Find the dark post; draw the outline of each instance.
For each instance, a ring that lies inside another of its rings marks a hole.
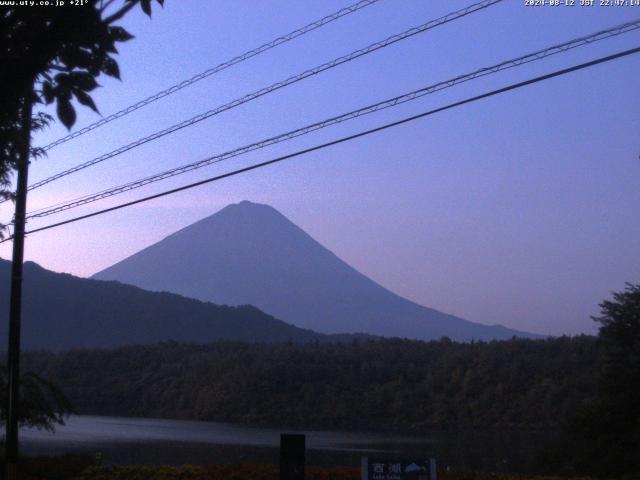
[[[30,150],[31,119],[32,109],[31,88],[29,88],[24,97],[22,112],[21,126],[23,137],[17,168],[16,202],[14,220],[10,304],[8,358],[8,385],[7,408],[6,437],[5,443],[6,473],[7,480],[15,480],[17,476],[18,448],[18,424],[20,393],[19,377],[20,373],[20,338],[21,316],[23,259],[28,170]]]
[[[280,480],[304,480],[305,470],[305,435],[301,434],[281,434],[280,445]]]

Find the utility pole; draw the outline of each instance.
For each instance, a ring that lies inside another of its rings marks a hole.
[[[8,358],[8,382],[6,436],[5,444],[6,480],[17,480],[18,446],[18,423],[20,407],[20,348],[23,264],[26,208],[31,128],[32,104],[32,82],[24,94],[22,109],[21,127],[22,135],[17,168],[16,198],[14,220],[13,245],[11,277]]]

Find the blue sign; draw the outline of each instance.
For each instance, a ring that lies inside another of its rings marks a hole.
[[[434,459],[422,460],[392,459],[381,459],[362,457],[361,480],[437,480],[435,461]]]

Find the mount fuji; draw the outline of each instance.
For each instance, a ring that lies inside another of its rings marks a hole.
[[[446,336],[457,341],[507,339],[514,336],[532,338],[540,336],[496,325],[486,325],[465,320],[410,301],[388,290],[356,270],[319,243],[271,206],[244,201],[226,207],[216,213],[170,235],[162,240],[95,274],[93,279],[114,280],[152,291],[165,291],[217,304],[238,305],[251,304],[281,320],[302,328],[324,333],[363,333],[391,337],[401,337],[424,340],[437,339]]]

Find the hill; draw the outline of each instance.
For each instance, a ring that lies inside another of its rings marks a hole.
[[[500,326],[475,323],[414,303],[391,292],[351,267],[270,206],[243,201],[226,207],[218,212],[175,233],[93,276],[97,279],[115,280],[153,291],[168,291],[205,301],[233,305],[251,304],[285,321],[300,327],[326,333],[344,333],[363,332],[376,335],[417,339],[440,339],[443,335],[459,341],[502,339],[537,336]]]
[[[204,343],[222,339],[252,342],[271,342],[327,340],[324,335],[298,328],[276,319],[252,306],[220,306],[170,293],[149,292],[136,287],[119,283],[80,278],[47,270],[32,262],[25,262],[24,272],[22,345],[24,349],[49,349],[58,350],[81,347],[91,348],[154,343],[168,340]],[[10,262],[0,259],[0,345],[6,346],[7,341]]]

